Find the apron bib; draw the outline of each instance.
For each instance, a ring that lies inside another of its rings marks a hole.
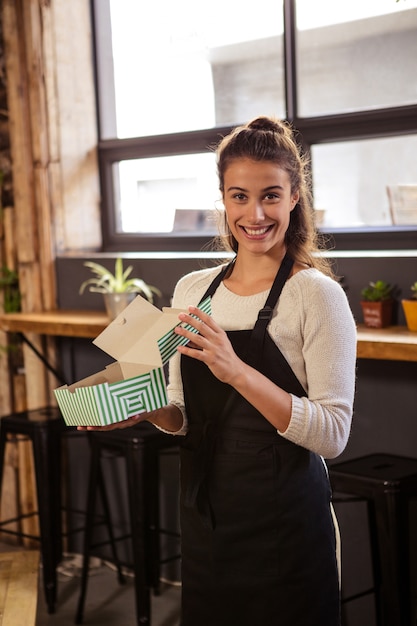
[[[336,626],[340,623],[339,608],[339,591],[334,528],[330,508],[331,493],[326,470],[319,456],[281,437],[276,430],[256,409],[229,386],[219,381],[203,363],[182,355],[181,363],[185,403],[190,429],[181,445],[181,497],[180,501],[182,548],[182,626]],[[293,264],[286,256],[281,266],[264,307],[260,312],[254,330],[226,332],[237,355],[287,391],[300,397],[307,395],[284,357],[268,334],[267,329],[273,310]],[[215,279],[202,299],[214,293],[229,268],[225,268]]]

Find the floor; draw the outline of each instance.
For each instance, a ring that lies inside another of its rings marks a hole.
[[[130,572],[126,572],[126,584],[120,585],[117,579],[117,575],[111,564],[94,558],[91,563],[91,567],[85,607],[83,625],[88,626],[137,626],[134,597],[133,578]],[[46,607],[40,573],[38,604],[36,626],[74,626],[79,592],[81,559],[79,555],[66,555],[58,570],[58,599],[55,614],[49,614]],[[160,596],[152,595],[151,626],[180,626],[180,586],[176,583],[162,582]],[[7,544],[0,544],[0,551],[10,551],[18,548]]]

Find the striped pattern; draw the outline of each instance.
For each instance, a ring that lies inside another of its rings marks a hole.
[[[157,368],[143,375],[114,383],[103,383],[87,387],[78,387],[73,393],[66,388],[55,389],[54,393],[65,422],[69,426],[85,425],[100,426],[118,422],[138,414],[156,409],[166,405],[168,401],[167,397],[164,373],[162,368]]]
[[[171,357],[175,354],[176,350],[179,345],[185,345],[188,343],[188,339],[179,336],[175,334],[174,330],[171,330],[157,341],[160,352],[163,365],[165,365]],[[211,298],[209,295],[203,302],[198,305],[198,308],[209,315],[211,314]],[[192,332],[197,333],[195,329],[189,325],[185,325],[183,326]]]

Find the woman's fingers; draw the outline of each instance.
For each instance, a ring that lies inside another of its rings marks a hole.
[[[139,414],[129,418],[122,421],[102,426],[78,426],[76,430],[87,431],[98,431],[100,432],[105,431],[109,431],[118,429],[122,429],[130,427],[142,421],[146,420],[145,414]]]
[[[179,318],[182,323],[174,329],[176,333],[188,338],[191,340],[197,333],[204,337],[209,335],[210,331],[214,332],[218,332],[220,329],[214,321],[211,316],[198,309],[197,307],[189,306],[189,313],[180,313]],[[194,331],[185,327],[187,326],[191,327]]]

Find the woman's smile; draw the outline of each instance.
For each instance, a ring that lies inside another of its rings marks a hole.
[[[272,223],[271,225],[261,227],[239,226],[249,238],[253,238],[262,239],[273,227]]]

